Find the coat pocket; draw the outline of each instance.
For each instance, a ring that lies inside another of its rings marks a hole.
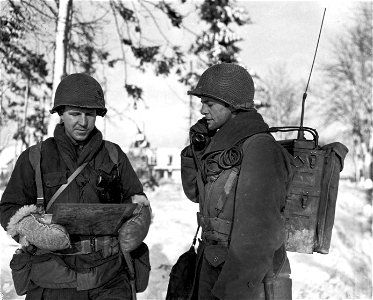
[[[77,281],[76,272],[69,268],[65,265],[63,265],[52,258],[48,259],[49,260],[38,262],[34,262],[32,265],[30,276],[31,281],[37,285],[44,288],[60,289],[61,288],[77,288]]]
[[[30,275],[32,263],[32,255],[22,250],[16,250],[18,251],[14,254],[10,263],[11,272],[14,285],[16,292],[19,296],[26,294],[28,290],[33,286],[30,280]]]
[[[44,182],[47,187],[50,188],[54,188],[62,185],[63,184],[67,183],[67,172],[65,171],[63,172],[57,172],[47,173],[43,175]]]
[[[229,249],[225,247],[220,245],[208,245],[207,247],[206,245],[204,252],[204,256],[211,266],[216,267],[220,266],[221,265],[225,262],[227,256],[228,250]]]
[[[148,285],[151,267],[150,265],[149,252],[148,246],[144,243],[141,243],[141,244],[138,248],[131,252],[132,260],[133,258],[135,272],[136,276],[136,289],[137,293],[140,293],[145,291]]]
[[[53,197],[53,196],[56,192],[62,185],[67,183],[67,171],[62,171],[64,172],[55,172],[47,173],[43,174],[43,180],[45,187],[44,185],[45,191],[44,189],[45,194],[45,196],[44,194],[45,199],[49,199]]]

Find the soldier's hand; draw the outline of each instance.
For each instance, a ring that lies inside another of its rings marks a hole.
[[[196,124],[193,125],[190,129],[190,141],[196,151],[201,151],[205,149],[210,142],[211,138],[216,132],[216,130],[212,131],[208,129],[208,126],[205,118],[201,118],[203,119],[198,120]]]
[[[192,127],[191,125],[190,132],[191,134],[196,133],[200,133],[204,135],[208,135],[209,132],[206,120],[205,118],[201,118],[203,119],[199,119]]]
[[[138,194],[134,194],[136,195],[131,196],[132,203],[134,203],[141,204],[145,206],[149,206],[150,204],[150,203],[146,196],[144,195]]]
[[[71,246],[69,236],[69,234],[63,226],[58,224],[47,224],[43,222],[43,215],[35,205],[21,207],[11,219],[8,225],[7,230],[10,235],[13,236],[20,235],[20,243],[24,246],[31,244],[41,249],[53,251],[65,249]]]
[[[53,251],[65,249],[70,247],[70,243],[69,236],[66,230],[62,225],[56,224],[45,224],[40,222],[36,216],[32,215],[26,217],[21,221],[19,223],[17,227],[19,234],[23,235],[28,242],[32,244],[41,249]]]
[[[150,206],[143,206],[140,203],[133,213],[132,217],[123,224],[118,231],[118,238],[120,243],[120,247],[123,253],[132,251],[138,247],[145,238],[148,232],[151,222],[151,213]]]

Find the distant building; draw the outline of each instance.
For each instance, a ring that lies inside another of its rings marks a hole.
[[[181,168],[180,166],[181,162],[180,155],[181,149],[177,148],[168,148],[164,147],[156,148],[152,148],[145,135],[139,131],[135,138],[135,140],[130,146],[127,155],[140,180],[144,186],[148,184],[152,185],[163,179],[170,180],[177,182],[181,182]]]
[[[165,179],[171,179],[176,182],[181,182],[181,169],[180,165],[181,163],[180,155],[181,149],[177,148],[158,148],[154,150],[153,164],[154,163],[153,169],[156,180]]]

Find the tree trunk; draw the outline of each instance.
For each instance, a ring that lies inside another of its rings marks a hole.
[[[371,160],[371,156],[368,150],[366,143],[362,143],[362,160],[363,158],[362,174],[363,180],[366,180],[370,178],[370,170]]]
[[[66,74],[66,56],[68,40],[69,24],[69,19],[70,13],[72,9],[72,0],[59,0],[59,9],[57,27],[56,33],[55,50],[54,62],[53,79],[53,83],[52,96],[50,106],[51,109],[53,105],[54,96],[58,85],[61,80]],[[49,119],[48,130],[48,136],[53,136],[53,132],[56,124],[59,120],[59,116],[56,114],[52,114]]]
[[[370,145],[373,141],[365,142],[361,140],[355,140],[353,152],[353,157],[355,169],[355,178],[356,182],[367,182],[368,185],[373,179],[373,151]]]
[[[371,159],[370,160],[370,164],[369,168],[370,172],[370,178],[373,182],[373,130],[372,130],[370,135],[369,146],[369,154]]]
[[[365,144],[366,154],[365,152],[364,167],[364,171],[365,179],[371,180],[370,181],[372,185],[373,181],[373,132],[372,132],[369,137],[369,138]]]
[[[25,103],[24,114],[22,122],[22,126],[21,129],[23,133],[22,136],[22,150],[28,148],[29,146],[29,141],[27,141],[28,137],[27,122],[27,118],[29,102],[29,79],[26,79],[25,98]]]
[[[355,134],[354,133],[352,134],[353,140],[353,147],[352,152],[354,165],[355,177],[355,182],[359,182],[362,174],[362,166],[360,145],[360,141],[359,137]]]

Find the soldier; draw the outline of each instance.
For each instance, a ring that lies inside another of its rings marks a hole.
[[[44,210],[37,207],[37,179],[30,160],[30,148],[26,149],[19,157],[8,184],[1,199],[0,210],[1,224],[13,238],[23,246],[22,250],[15,254],[11,263],[13,278],[17,293],[22,294],[26,293],[26,299],[74,300],[81,299],[133,299],[136,294],[131,289],[131,281],[127,269],[131,270],[133,266],[127,265],[121,251],[126,255],[140,244],[147,234],[150,223],[150,206],[142,186],[127,157],[118,145],[104,141],[101,133],[95,126],[96,116],[103,117],[106,113],[103,91],[99,83],[91,76],[81,73],[76,73],[65,77],[57,88],[51,113],[57,112],[62,120],[55,128],[54,136],[41,143],[40,162],[45,207],[50,206],[49,213],[53,212],[56,203],[118,204],[137,203],[136,214],[119,228],[119,236],[98,236],[69,234],[64,226],[57,224],[51,224],[45,219]],[[118,161],[114,163],[109,152],[115,151]],[[68,184],[58,196],[54,196],[56,192],[64,184]],[[74,174],[78,169],[78,174],[72,181],[67,179]],[[106,143],[111,144],[112,148],[105,147]]]
[[[181,153],[181,169],[183,189],[186,195],[191,201],[199,203],[198,223],[202,230],[200,243],[197,252],[197,268],[192,299],[208,300],[213,299],[291,299],[291,289],[290,268],[285,249],[285,232],[282,211],[285,205],[286,190],[291,175],[290,162],[288,156],[267,131],[268,127],[259,113],[255,110],[253,101],[255,88],[252,77],[243,67],[230,63],[221,63],[208,68],[202,75],[195,89],[187,93],[201,98],[201,114],[205,116],[190,128],[190,144]]]

